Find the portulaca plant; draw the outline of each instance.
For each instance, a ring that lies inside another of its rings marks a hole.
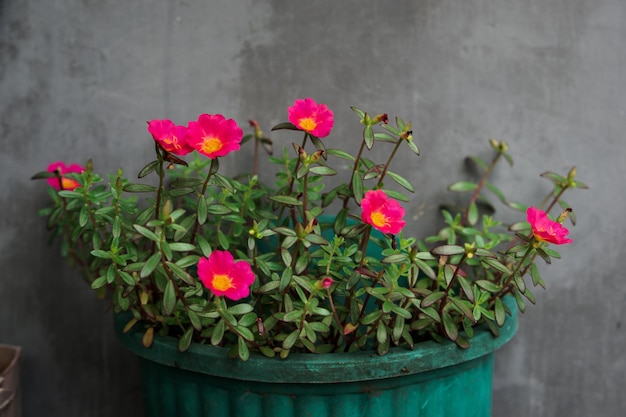
[[[80,270],[91,287],[112,303],[115,312],[130,312],[126,331],[139,325],[144,333],[143,343],[148,349],[157,335],[177,337],[181,352],[198,343],[229,348],[232,356],[247,360],[251,351],[284,358],[292,352],[333,353],[370,349],[382,355],[395,345],[411,348],[423,340],[452,341],[466,349],[478,325],[496,334],[510,312],[503,299],[510,296],[522,312],[527,302],[536,302],[530,288],[545,285],[535,260],[550,262],[559,256],[552,246],[571,243],[563,223],[571,210],[561,197],[567,189],[587,187],[575,179],[575,168],[564,176],[549,172],[541,174],[554,185],[538,208],[509,201],[488,178],[499,160],[512,160],[505,142],[489,141],[494,155],[490,164],[475,156],[470,160],[484,172],[477,182],[463,181],[452,184],[449,190],[469,193],[466,207],[456,210],[444,205],[441,232],[421,239],[406,235],[405,194],[415,192],[412,184],[391,168],[398,150],[419,154],[410,124],[397,117],[391,125],[386,114],[372,115],[353,107],[362,125],[361,145],[356,157],[340,149],[327,147],[334,123],[333,111],[310,98],[297,100],[288,110],[288,122],[277,125],[272,130],[290,129],[303,137],[301,143],[283,147],[279,154],[273,155],[274,142],[263,134],[257,121],[250,121],[251,134],[245,135],[238,123],[221,115],[203,114],[183,127],[165,119],[148,121],[156,156],[138,174],[139,181],[126,179],[122,170],[107,176],[99,175],[90,160],[85,167],[57,162],[32,178],[47,178],[52,205],[40,211],[54,237],[59,239],[61,254]],[[251,170],[232,177],[221,174],[219,163],[247,141],[255,147]],[[515,224],[504,224],[496,219],[488,196],[527,214]],[[262,148],[269,153],[269,161],[277,170],[275,184],[267,185],[259,181]],[[350,174],[331,189],[324,186],[326,177],[337,175],[336,166],[348,164]],[[369,158],[369,150],[388,146],[390,156],[381,162]],[[548,213],[559,209],[554,219]]]

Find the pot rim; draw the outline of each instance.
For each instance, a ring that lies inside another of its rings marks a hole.
[[[499,337],[494,337],[488,329],[476,329],[474,337],[470,341],[470,348],[462,349],[450,341],[439,343],[432,341],[417,343],[413,350],[403,347],[392,347],[385,356],[380,356],[372,351],[318,354],[310,353],[292,353],[285,359],[267,357],[259,353],[251,352],[249,361],[244,362],[237,358],[228,358],[229,349],[225,348],[193,343],[187,352],[178,351],[178,338],[155,335],[151,348],[144,348],[141,341],[143,334],[140,326],[136,325],[127,333],[122,332],[129,319],[129,314],[117,314],[114,318],[115,331],[121,342],[130,350],[141,358],[169,366],[214,376],[269,383],[328,383],[373,380],[422,373],[463,363],[491,354],[512,339],[518,329],[517,308],[512,297],[507,297],[504,301],[508,306],[511,313],[499,331]]]

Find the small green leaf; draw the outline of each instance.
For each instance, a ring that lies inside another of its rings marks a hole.
[[[354,174],[352,178],[352,189],[354,194],[354,198],[359,205],[364,195],[363,182],[362,178],[358,172],[354,173]]]
[[[453,184],[448,187],[449,191],[462,192],[466,192],[473,191],[477,188],[477,184],[470,182],[465,181],[461,181]]]
[[[176,296],[174,286],[171,280],[168,280],[163,297],[163,311],[165,315],[169,316],[174,309],[176,302]]]
[[[443,291],[435,291],[437,292],[433,292],[421,300],[420,307],[423,308],[429,307],[444,297],[447,294]]]
[[[211,345],[216,346],[220,344],[223,338],[225,328],[225,324],[224,320],[219,320],[215,326],[211,335],[211,337],[210,341]]]
[[[141,169],[138,175],[138,178],[142,178],[146,176],[152,172],[159,166],[159,160],[155,160],[149,163]]]
[[[374,132],[371,126],[367,126],[366,125],[363,131],[363,139],[366,146],[368,150],[372,149],[374,140]]]
[[[160,252],[156,252],[148,259],[143,267],[140,272],[140,277],[144,278],[150,275],[156,268],[159,264],[161,260],[161,254]]]
[[[309,171],[315,174],[325,176],[329,176],[336,175],[337,172],[333,169],[329,167],[325,166],[314,166],[309,168]]]
[[[494,307],[495,309],[495,318],[497,325],[501,327],[504,325],[505,319],[505,312],[503,304],[500,298],[496,298]]]
[[[149,192],[153,192],[157,190],[158,189],[154,186],[146,184],[128,184],[123,187],[123,191],[134,193]]]
[[[191,344],[194,329],[192,328],[194,327],[189,327],[180,339],[178,345],[178,349],[180,352],[184,352],[188,350]]]
[[[248,346],[244,338],[240,336],[239,338],[238,336],[238,355],[240,359],[244,362],[248,360],[250,355]]]
[[[475,281],[476,286],[477,285],[481,288],[489,292],[494,293],[500,291],[501,287],[498,285],[490,281],[486,280],[479,280]]]
[[[198,198],[197,211],[197,218],[198,224],[203,225],[206,221],[208,213],[206,198],[202,195],[201,194]]]
[[[465,253],[465,249],[463,247],[456,245],[442,245],[431,249],[430,253],[437,256],[448,256],[457,255]]]
[[[287,205],[299,206],[303,205],[301,201],[294,197],[281,195],[278,195],[274,196],[270,196],[269,199],[276,202]]]
[[[136,231],[145,237],[155,242],[159,242],[160,239],[157,236],[154,232],[147,228],[138,224],[134,224],[133,227]]]
[[[291,123],[287,122],[283,122],[285,123],[280,123],[271,128],[271,131],[282,130],[293,130],[297,131],[301,130]]]
[[[83,205],[83,206],[80,211],[79,219],[79,223],[80,227],[84,227],[87,223],[89,219],[89,209],[87,205]]]
[[[448,312],[444,311],[442,315],[442,319],[444,327],[444,331],[447,337],[451,340],[456,341],[458,337],[458,328],[456,324],[453,319]]]
[[[415,190],[411,183],[403,177],[398,174],[395,173],[390,171],[387,171],[387,175],[391,178],[397,183],[404,188],[410,192],[415,192]]]
[[[468,209],[468,221],[469,225],[473,226],[477,223],[479,215],[478,208],[475,202],[471,202]]]

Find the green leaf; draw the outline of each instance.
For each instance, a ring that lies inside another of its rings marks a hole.
[[[134,224],[133,227],[136,231],[145,237],[152,241],[157,242],[160,240],[154,232],[147,228],[138,224]]]
[[[287,122],[283,122],[285,123],[280,123],[271,128],[271,131],[282,130],[292,130],[299,131],[301,130],[291,123]]]
[[[393,254],[385,257],[380,261],[383,263],[393,264],[396,263],[405,262],[407,259],[407,255],[402,253],[400,254]]]
[[[240,359],[244,362],[248,360],[250,355],[248,347],[246,342],[244,338],[242,337],[238,337],[238,355]]]
[[[293,331],[284,339],[284,340],[282,344],[282,348],[287,350],[291,349],[297,340],[299,334],[299,330],[297,329]]]
[[[195,250],[195,245],[189,243],[179,242],[174,242],[169,244],[171,250],[175,252],[187,252]]]
[[[458,337],[458,328],[456,324],[453,319],[448,312],[444,311],[442,317],[444,327],[444,331],[447,337],[452,341],[456,341]]]
[[[157,190],[157,187],[151,185],[145,184],[128,184],[123,187],[123,191],[134,193],[149,192],[153,192]]]
[[[404,188],[410,192],[415,192],[414,188],[410,182],[400,175],[390,171],[387,171],[387,175],[391,178],[397,183]]]
[[[83,205],[80,211],[79,219],[79,223],[80,227],[84,227],[87,223],[89,219],[89,209],[87,205]]]
[[[486,280],[479,280],[475,281],[476,286],[477,285],[481,288],[489,292],[494,293],[500,291],[501,287],[498,285],[490,281]]]
[[[253,307],[249,304],[243,303],[239,304],[237,304],[229,308],[228,309],[229,312],[234,315],[243,315],[252,311],[253,311]]]
[[[461,181],[453,184],[448,187],[448,190],[458,192],[466,192],[473,191],[478,187],[477,184],[470,182],[465,181]]]
[[[421,300],[420,307],[425,308],[430,306],[434,304],[441,299],[446,295],[446,293],[442,291],[437,291],[432,293],[425,297]]]
[[[193,333],[193,327],[189,327],[180,339],[178,345],[178,349],[180,352],[184,352],[188,350],[191,344]]]
[[[327,154],[335,156],[344,159],[352,161],[356,160],[354,159],[356,158],[349,153],[338,149],[337,149],[327,149]]]
[[[412,140],[411,140],[406,141],[406,142],[409,148],[414,154],[418,156],[420,155],[420,151],[418,147],[414,141]]]
[[[279,290],[282,292],[288,287],[291,281],[292,275],[293,273],[291,268],[285,268],[282,273],[280,281]]]
[[[225,324],[224,320],[219,320],[215,326],[211,335],[211,337],[210,341],[211,345],[216,346],[220,344],[223,338],[225,328]]]
[[[205,257],[209,257],[210,253],[211,254],[212,250],[209,244],[206,239],[202,236],[201,235],[197,235],[196,237],[198,245],[199,246],[202,253]]]
[[[505,312],[503,304],[500,298],[496,298],[494,307],[495,309],[495,318],[497,325],[501,327],[504,325],[505,319]]]
[[[191,286],[195,286],[195,280],[179,266],[176,264],[166,260],[166,264],[173,273],[187,284]]]
[[[215,204],[211,205],[207,207],[207,212],[208,214],[217,215],[223,215],[228,214],[232,212],[232,210],[227,207],[223,205]]]
[[[275,195],[277,196],[270,196],[269,199],[276,202],[287,205],[300,206],[302,205],[302,202],[297,199],[297,198],[289,196],[279,195]]]
[[[141,169],[138,175],[138,178],[142,178],[146,176],[152,172],[159,166],[159,160],[155,160],[149,163]]]
[[[365,118],[365,113],[361,110],[358,108],[354,106],[350,106],[351,109],[361,120]]]
[[[147,260],[144,266],[140,272],[140,277],[144,278],[150,275],[156,268],[159,264],[161,260],[161,254],[160,252],[156,252]]]
[[[202,195],[201,194],[198,198],[197,209],[197,218],[198,224],[203,225],[206,221],[208,212],[206,198]]]
[[[463,247],[456,245],[442,245],[431,249],[430,253],[437,256],[448,256],[457,255],[465,253],[465,249]]]
[[[362,178],[358,172],[354,173],[354,174],[352,178],[352,189],[354,194],[354,198],[359,205],[364,195],[363,182]]]
[[[504,265],[495,259],[486,257],[481,259],[481,262],[507,275],[507,276],[511,274],[511,271]]]
[[[174,286],[171,280],[168,280],[163,297],[163,311],[166,316],[170,316],[174,309],[176,302],[176,295],[175,291]]]
[[[333,169],[329,167],[319,165],[321,166],[314,166],[309,168],[309,171],[313,173],[318,175],[327,176],[336,175],[337,172]]]
[[[497,196],[500,201],[504,204],[508,204],[506,198],[502,192],[494,185],[492,183],[486,182],[485,185],[493,194]]]
[[[469,206],[468,213],[468,221],[469,225],[473,226],[477,223],[479,215],[478,208],[475,202],[471,202]]]
[[[379,132],[374,134],[374,139],[378,141],[390,143],[397,143],[397,139],[391,135],[388,134],[383,132]]]
[[[372,149],[374,140],[374,132],[371,126],[365,126],[364,130],[363,131],[363,139],[366,146],[368,150]]]

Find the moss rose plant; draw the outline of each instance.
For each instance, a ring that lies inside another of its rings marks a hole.
[[[476,326],[485,326],[496,336],[510,311],[501,299],[512,296],[521,312],[534,299],[531,288],[545,285],[535,261],[541,259],[548,263],[559,256],[552,246],[572,242],[562,222],[575,217],[562,198],[567,189],[587,187],[576,179],[574,167],[564,176],[549,171],[541,175],[554,185],[538,207],[511,202],[488,178],[500,160],[512,161],[506,142],[489,141],[494,156],[488,163],[477,157],[468,158],[483,174],[475,181],[454,182],[449,190],[469,195],[463,208],[442,205],[442,227],[440,233],[420,239],[407,235],[404,205],[415,186],[391,168],[398,150],[420,155],[410,123],[395,117],[393,125],[385,113],[373,116],[357,108],[352,109],[360,121],[360,147],[356,156],[328,146],[322,138],[332,135],[334,114],[327,106],[309,98],[297,100],[284,114],[288,119],[271,130],[292,130],[303,139],[273,155],[274,143],[253,119],[249,122],[251,133],[245,135],[238,123],[219,114],[203,114],[183,127],[167,119],[147,122],[156,155],[131,182],[122,171],[105,176],[98,174],[91,160],[82,166],[57,162],[32,178],[47,178],[52,205],[41,210],[54,237],[60,239],[60,253],[78,268],[96,293],[110,301],[115,312],[131,312],[126,330],[141,325],[146,349],[159,334],[179,337],[179,350],[186,351],[193,342],[228,347],[232,355],[247,361],[251,351],[284,358],[291,352],[331,353],[370,349],[384,355],[393,345],[411,348],[421,340],[454,341],[461,349],[469,346]],[[248,141],[255,147],[251,170],[232,177],[221,173],[219,161],[240,149]],[[518,223],[506,224],[496,220],[490,198],[521,212]],[[263,184],[259,179],[262,149],[269,153],[269,163],[277,168],[275,184]],[[326,177],[337,176],[336,166],[348,165],[348,176],[331,188],[325,186]],[[367,157],[374,146],[380,156],[387,146],[389,156],[380,162]]]

